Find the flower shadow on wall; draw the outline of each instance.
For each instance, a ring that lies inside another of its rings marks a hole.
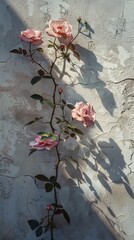
[[[111,240],[119,238],[114,237],[114,233],[112,233],[112,231],[108,226],[107,228],[107,223],[101,219],[98,215],[99,215],[94,208],[92,203],[90,203],[90,200],[85,198],[85,193],[80,189],[79,184],[77,186],[74,182],[75,188],[73,186],[69,186],[70,195],[66,202],[65,206],[66,208],[70,208],[70,212],[73,207],[75,210],[71,216],[74,221],[74,223],[72,223],[70,227],[65,227],[67,230],[66,235],[64,231],[64,229],[60,230],[60,226],[57,231],[56,229],[57,237],[60,232],[60,235],[58,239],[62,239],[61,234],[65,234],[63,235],[63,239],[65,239],[69,232],[71,238],[73,235],[73,240],[74,238],[75,240],[78,235],[76,225],[80,226],[81,231],[78,233],[83,236],[81,237],[86,239],[89,238],[90,234],[92,239],[104,239],[105,237]],[[78,203],[80,199],[80,201],[82,206],[86,206],[89,211],[85,219],[85,210],[84,212]],[[17,18],[19,19],[19,17],[15,15],[14,11],[10,8],[10,16],[11,14],[13,21],[15,18],[15,22],[17,22]],[[91,230],[89,226],[88,222],[92,223],[92,227],[94,224],[95,228],[95,230]],[[72,197],[74,193],[74,191],[79,193],[81,194],[76,195],[73,203]],[[62,198],[61,193],[59,193],[60,197],[61,200],[65,201],[66,196]],[[81,178],[80,171],[78,171],[79,181],[79,183]],[[81,225],[79,225],[79,219],[81,219],[82,220]],[[78,219],[75,213],[76,211],[78,211]],[[39,119],[34,119],[34,122],[38,122]],[[100,228],[98,230],[98,223],[100,224]],[[92,183],[90,181],[90,186],[93,187]],[[99,200],[99,197],[96,192],[97,199],[98,198]],[[83,193],[83,197],[79,196]],[[22,24],[19,25],[23,25],[23,30],[25,26]],[[61,222],[61,227],[62,225],[63,219]],[[85,227],[85,223],[87,223],[86,226],[86,230]],[[100,212],[103,210],[99,209],[99,210]],[[50,208],[46,210],[51,210]],[[20,29],[17,31],[20,32]],[[16,26],[14,26],[15,28],[16,30]],[[41,72],[40,70],[40,74],[42,74]],[[54,137],[56,136],[52,136],[50,137]],[[55,179],[51,179],[52,181]],[[46,59],[43,60],[46,61]],[[70,164],[70,163],[71,162],[67,163]],[[31,186],[28,187],[31,188]],[[71,222],[73,222],[72,219]],[[79,238],[77,238],[77,239],[81,239]],[[27,64],[27,59],[26,62]],[[38,67],[37,70],[38,72]],[[40,101],[42,100],[41,98]],[[47,136],[42,136],[45,137]],[[31,157],[32,158],[33,154]],[[77,178],[77,173],[76,176]],[[73,179],[73,174],[72,177]],[[15,201],[16,203],[16,198]]]

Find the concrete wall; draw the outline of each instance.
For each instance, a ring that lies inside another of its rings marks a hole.
[[[63,218],[59,216],[57,227],[55,231],[55,239],[62,240],[106,240],[121,239],[134,240],[134,196],[133,192],[134,188],[134,114],[133,96],[134,84],[134,20],[133,16],[134,8],[134,0],[47,0],[0,0],[0,92],[0,130],[1,134],[0,145],[0,240],[27,240],[36,239],[34,232],[30,230],[27,220],[32,218],[39,219],[44,216],[46,205],[52,200],[52,195],[45,192],[41,187],[36,186],[32,177],[39,173],[50,176],[54,173],[55,151],[49,152],[45,151],[35,153],[28,158],[28,144],[38,130],[43,130],[43,125],[36,124],[26,127],[24,125],[38,115],[47,119],[49,115],[49,108],[45,109],[29,97],[34,93],[48,94],[47,86],[42,82],[32,87],[29,80],[37,73],[38,68],[26,59],[9,53],[11,49],[23,46],[17,37],[21,31],[29,27],[42,30],[44,38],[48,39],[44,31],[50,18],[57,18],[62,17],[68,19],[73,26],[74,33],[76,33],[77,19],[80,16],[88,22],[92,29],[91,33],[92,39],[86,36],[80,36],[76,41],[78,51],[81,57],[81,61],[74,60],[76,67],[76,72],[69,70],[71,65],[67,64],[66,75],[63,80],[68,84],[66,88],[66,99],[73,103],[80,100],[92,103],[97,113],[97,121],[94,127],[88,130],[77,146],[75,142],[68,142],[63,151],[66,159],[70,155],[79,160],[79,167],[73,162],[65,160],[60,168],[60,180],[62,188],[59,194],[59,200],[69,212],[71,219],[70,227]],[[45,65],[49,58],[53,56],[50,50],[47,54],[46,50],[41,60]],[[95,172],[95,161],[97,161],[99,170]],[[72,86],[72,78],[75,83],[81,83]],[[58,69],[63,66],[59,61]],[[47,41],[42,46],[46,49]],[[45,239],[50,239],[48,234]]]

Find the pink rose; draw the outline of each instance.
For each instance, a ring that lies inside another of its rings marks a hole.
[[[60,18],[57,20],[50,20],[49,23],[49,28],[46,28],[45,31],[46,31],[48,35],[53,37],[58,38],[58,39],[60,43],[66,45],[67,47],[73,38],[72,33],[72,27],[70,23],[64,19]]]
[[[50,150],[57,145],[57,141],[52,140],[54,139],[48,138],[45,140],[41,140],[41,136],[36,136],[35,139],[35,141],[30,142],[29,145],[31,148],[31,149],[40,150],[45,150],[43,149],[47,150]]]
[[[59,94],[62,94],[63,90],[63,88],[59,88],[58,90]]]
[[[20,33],[19,37],[22,41],[32,43],[34,45],[39,45],[43,43],[42,37],[42,33],[43,32],[32,29],[26,29],[25,31],[21,31],[21,35]]]
[[[89,127],[95,122],[95,118],[96,114],[94,110],[92,105],[88,103],[86,104],[85,104],[82,102],[78,102],[75,104],[75,108],[72,111],[72,117],[77,120],[81,122],[82,122],[85,127]]]
[[[53,206],[51,205],[47,205],[47,210],[53,210]]]

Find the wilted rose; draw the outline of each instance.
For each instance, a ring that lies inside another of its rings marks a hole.
[[[20,33],[19,37],[22,41],[32,43],[34,45],[39,45],[43,43],[42,36],[42,32],[37,30],[31,29],[26,29],[25,31],[21,31],[21,35]]]
[[[29,145],[31,148],[31,149],[40,150],[45,150],[43,149],[48,150],[50,150],[57,145],[58,142],[53,140],[54,139],[49,138],[51,139],[48,138],[44,140],[41,140],[41,136],[36,136],[34,141],[30,142]]]
[[[85,104],[82,102],[78,102],[75,104],[75,108],[72,111],[72,117],[78,121],[82,122],[82,124],[86,127],[90,127],[95,121],[96,114],[94,110],[92,105],[89,103]]]
[[[46,31],[48,35],[53,37],[58,38],[58,39],[60,43],[66,45],[67,47],[73,38],[72,33],[72,27],[70,23],[64,19],[60,18],[57,20],[50,20],[49,23],[49,28],[46,28],[45,31]]]

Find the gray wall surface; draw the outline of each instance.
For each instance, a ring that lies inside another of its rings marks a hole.
[[[54,174],[55,150],[37,152],[28,157],[29,149],[28,144],[33,138],[44,126],[37,123],[26,127],[24,125],[37,116],[42,116],[47,120],[49,116],[49,107],[44,108],[40,103],[33,101],[30,97],[34,92],[44,94],[48,93],[49,83],[45,84],[41,82],[32,87],[30,81],[39,69],[27,59],[9,52],[12,48],[23,47],[18,37],[19,33],[29,27],[43,31],[44,42],[42,46],[44,50],[44,54],[40,60],[45,66],[53,56],[52,50],[47,50],[48,37],[44,30],[47,26],[49,20],[61,17],[69,20],[73,27],[74,35],[77,30],[77,20],[79,16],[91,25],[91,37],[80,35],[75,41],[81,60],[73,59],[77,71],[71,71],[70,65],[66,64],[66,73],[62,80],[67,84],[66,91],[66,99],[73,104],[78,101],[92,102],[97,115],[97,121],[94,127],[90,128],[78,142],[68,140],[64,147],[63,152],[65,159],[70,155],[79,162],[79,167],[73,161],[64,161],[60,167],[59,181],[62,187],[59,193],[59,200],[68,211],[71,221],[70,227],[60,215],[57,220],[57,227],[54,232],[56,240],[117,240],[121,239],[128,240],[134,240],[134,173],[134,65],[134,0],[39,0],[0,0],[0,92],[0,130],[1,134],[0,145],[0,240],[36,240],[35,233],[30,228],[27,222],[30,218],[39,219],[43,217],[47,204],[52,201],[53,195],[36,186],[33,177],[40,173],[50,176]],[[58,69],[62,69],[62,62],[58,61]],[[95,170],[95,160],[98,164],[98,171]],[[49,233],[43,238],[49,240]]]

